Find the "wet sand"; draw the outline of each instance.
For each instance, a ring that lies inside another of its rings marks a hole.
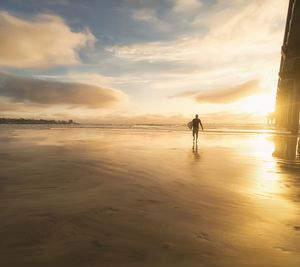
[[[1,266],[49,266],[62,267],[75,266],[118,266],[127,267],[182,266],[186,267],[203,266],[272,266],[300,267],[300,164],[295,158],[295,140],[263,134],[201,134],[197,149],[192,147],[190,132],[154,132],[123,130],[79,129],[11,129],[1,129],[0,138],[0,221],[0,258]]]

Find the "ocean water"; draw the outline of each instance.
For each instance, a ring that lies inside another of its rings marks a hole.
[[[190,131],[186,124],[88,124],[82,123],[80,124],[68,125],[60,124],[54,125],[56,124],[0,124],[0,128],[13,129],[22,129],[27,128],[31,129],[70,128],[96,128],[106,130],[127,130],[150,131]],[[288,132],[275,126],[262,123],[249,124],[233,123],[208,123],[204,125],[204,132],[221,133],[251,133],[288,134]]]

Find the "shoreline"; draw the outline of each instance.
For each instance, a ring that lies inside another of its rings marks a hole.
[[[126,131],[155,132],[184,132],[191,133],[191,130],[188,129],[183,125],[171,128],[164,125],[157,126],[148,126],[144,127],[132,125],[103,125],[75,124],[0,124],[0,128],[17,129],[27,129],[29,130],[46,128],[44,129],[96,129],[106,131]],[[199,134],[211,133],[216,134],[220,133],[223,134],[269,134],[291,136],[297,136],[297,135],[283,130],[267,129],[248,129],[248,125],[246,129],[226,128],[222,129],[218,128],[205,128],[203,132],[199,130]],[[299,131],[298,136],[300,135]]]

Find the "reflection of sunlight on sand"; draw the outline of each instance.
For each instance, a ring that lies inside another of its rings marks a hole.
[[[256,171],[254,178],[255,178],[252,190],[254,191],[255,195],[265,198],[272,197],[272,196],[280,194],[283,190],[281,186],[279,177],[276,168],[277,168],[276,163],[272,155],[275,147],[273,142],[269,140],[267,136],[262,135],[255,139],[255,145],[252,146],[252,153],[261,161],[260,167]]]
[[[278,175],[273,171],[276,167],[276,166],[274,161],[268,161],[264,162],[261,169],[259,169],[259,173],[257,176],[257,185],[256,189],[262,196],[272,194],[278,194],[282,192],[282,189]]]
[[[297,214],[299,207],[287,198],[287,189],[284,185],[286,177],[279,169],[277,161],[272,155],[275,149],[275,142],[267,135],[258,135],[248,140],[245,145],[249,151],[245,151],[253,163],[249,167],[253,164],[249,171],[250,184],[248,182],[246,190],[254,206],[249,205],[249,214],[251,214],[251,219],[249,219],[237,229],[235,229],[239,236],[243,236],[248,243],[255,247],[259,247],[263,245],[269,247],[273,254],[275,250],[287,252],[287,254],[294,250],[293,246],[288,242],[292,242],[291,233],[287,226],[289,223],[298,219]],[[241,172],[247,173],[246,169]]]
[[[250,189],[251,193],[255,195],[260,204],[264,210],[264,212],[269,212],[271,217],[285,218],[289,217],[292,213],[293,205],[291,202],[284,198],[285,191],[286,189],[283,184],[283,177],[281,176],[276,162],[272,155],[275,148],[274,142],[269,139],[268,136],[263,135],[258,137],[253,148],[253,152],[258,160],[260,160],[260,167],[256,169],[253,176],[254,180],[251,188]]]
[[[274,164],[274,160],[272,156],[272,152],[274,151],[275,146],[273,142],[269,140],[269,137],[265,135],[260,135],[255,139],[255,143],[252,147],[252,148],[257,156],[262,157],[267,160],[269,160],[273,162]]]
[[[278,175],[276,163],[272,155],[274,148],[274,143],[269,140],[267,140],[266,136],[262,136],[258,141],[258,148],[259,156],[263,156],[262,164],[258,171],[256,178],[257,180],[257,185],[256,189],[259,195],[264,196],[272,194],[281,194],[282,190],[281,182]]]

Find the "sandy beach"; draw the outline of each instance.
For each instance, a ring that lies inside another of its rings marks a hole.
[[[165,267],[172,266],[197,267],[204,266],[239,267],[246,266],[265,267],[269,266],[300,267],[300,163],[296,158],[295,138],[266,134],[202,133],[197,148],[193,147],[190,132],[86,129],[24,129],[2,128],[0,134],[0,211],[0,262],[3,267],[17,266],[70,267],[80,266]]]

